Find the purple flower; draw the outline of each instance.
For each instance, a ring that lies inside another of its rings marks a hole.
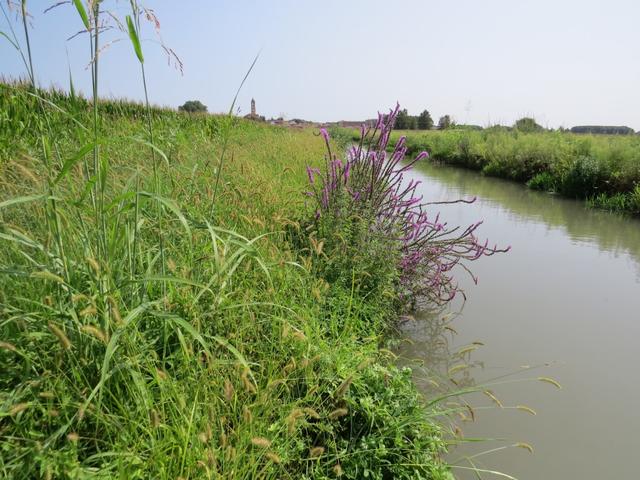
[[[315,220],[319,222],[345,215],[362,219],[369,233],[366,237],[383,239],[392,259],[396,254],[400,289],[397,294],[404,299],[422,295],[437,303],[446,303],[461,291],[454,281],[452,270],[460,264],[468,271],[465,262],[506,251],[479,241],[475,234],[482,222],[471,224],[466,229],[452,228],[437,215],[427,215],[427,203],[422,203],[423,197],[418,189],[420,182],[413,179],[406,183],[403,175],[417,162],[430,156],[426,151],[420,153],[412,160],[404,161],[407,151],[405,136],[398,139],[391,155],[387,154],[387,148],[400,106],[398,104],[386,114],[378,113],[375,138],[365,138],[369,131],[364,124],[360,130],[360,143],[347,150],[345,162],[331,152],[328,131],[322,127],[319,133],[325,141],[328,153],[324,172],[307,166],[310,184],[320,183],[306,194],[314,198],[316,203]],[[366,252],[368,240],[359,240],[353,247]],[[461,203],[472,203],[475,199],[470,201],[460,200]],[[321,218],[325,211],[329,216]]]
[[[312,168],[308,166],[306,168],[308,176],[309,182],[309,183],[313,185],[315,181],[314,176],[314,172]]]
[[[418,155],[415,160],[416,162],[421,160],[425,158],[429,158],[429,153],[425,151],[424,151],[419,154]]]

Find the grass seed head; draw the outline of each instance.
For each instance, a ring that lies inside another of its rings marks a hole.
[[[248,378],[249,371],[250,370],[246,369],[242,372],[241,377],[242,381],[246,391],[253,394],[257,391],[255,386],[252,381]]]
[[[17,348],[12,344],[8,342],[0,341],[0,349],[9,350],[7,351],[17,352]]]
[[[321,456],[324,453],[325,449],[325,448],[320,446],[316,446],[316,447],[311,448],[309,454],[311,458],[317,458]]]
[[[94,326],[90,325],[85,325],[81,327],[82,331],[96,338],[102,342],[102,343],[107,344],[108,342],[108,337],[106,333]]]
[[[112,297],[108,295],[107,300],[110,308],[111,316],[116,325],[120,326],[123,323],[117,301]]]
[[[276,464],[280,464],[281,463],[281,459],[276,453],[272,452],[267,452],[265,456],[274,463]]]
[[[501,408],[503,408],[503,404],[501,402],[491,391],[487,390],[486,390],[482,392],[489,397],[495,404]]]
[[[531,453],[533,453],[533,448],[530,444],[522,442],[519,442],[514,445],[514,446],[520,448],[526,449],[527,450]]]
[[[328,418],[332,421],[345,416],[348,415],[348,409],[344,408],[338,408],[331,412],[328,416]]]
[[[53,323],[49,322],[48,327],[52,333],[56,336],[60,344],[64,350],[69,350],[72,345],[69,339],[62,330]]]
[[[557,388],[561,390],[562,386],[560,383],[553,379],[549,377],[538,377],[538,380],[542,382],[548,383],[553,385]]]
[[[338,388],[334,394],[335,398],[340,398],[346,393],[350,386],[353,381],[353,375],[350,375],[350,376],[346,378]]]
[[[251,443],[255,446],[262,448],[268,448],[270,447],[272,442],[269,440],[263,437],[254,437],[251,439]]]
[[[537,413],[531,408],[525,405],[517,405],[516,408],[517,409],[525,412],[535,416]]]
[[[12,416],[16,415],[22,412],[27,409],[30,405],[30,404],[25,402],[23,403],[19,403],[15,405],[9,410],[9,414]]]
[[[224,386],[224,397],[227,402],[231,402],[233,398],[234,394],[234,388],[232,383],[227,379],[225,379]]]

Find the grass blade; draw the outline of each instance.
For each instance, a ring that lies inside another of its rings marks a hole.
[[[132,19],[130,15],[127,15],[126,19],[127,23],[129,36],[134,48],[135,53],[140,63],[144,63],[144,59],[139,38]]]
[[[81,0],[73,0],[73,2],[78,12],[87,31],[91,30],[90,29],[89,19],[86,11],[83,4],[82,4]]]

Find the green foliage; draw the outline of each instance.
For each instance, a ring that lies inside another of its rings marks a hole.
[[[535,119],[530,117],[523,117],[515,122],[514,127],[518,131],[526,133],[539,132],[543,130],[543,127],[536,123]]]
[[[581,156],[572,161],[568,167],[561,173],[558,186],[558,191],[568,197],[582,198],[596,194],[600,191],[605,191],[609,188],[606,183],[611,174],[607,170],[607,165],[597,161],[596,159],[590,156]]]
[[[440,431],[425,414],[425,407],[420,397],[411,386],[411,370],[407,368],[400,370],[394,367],[373,366],[362,373],[362,382],[352,387],[344,402],[345,407],[353,414],[336,428],[341,445],[337,448],[354,453],[340,462],[345,475],[341,478],[355,479],[369,478],[378,480],[389,479],[447,479],[452,478],[444,466],[434,468],[434,464],[439,466],[438,455],[444,448]],[[405,462],[415,467],[407,468]]]
[[[556,180],[550,172],[545,171],[537,174],[530,179],[527,183],[528,187],[535,190],[539,190],[549,192],[557,192]]]
[[[527,183],[531,188],[556,192],[571,198],[590,199],[589,205],[618,210],[635,214],[639,211],[631,199],[640,181],[640,137],[628,135],[578,135],[566,132],[549,132],[525,133],[517,129],[511,131],[502,127],[492,127],[481,131],[453,128],[443,131],[408,135],[407,144],[410,153],[428,151],[432,160],[481,171],[485,174]],[[400,134],[395,132],[392,143]]]
[[[330,284],[335,285],[346,291],[352,291],[356,294],[371,298],[382,310],[391,314],[393,302],[395,298],[395,287],[398,273],[396,269],[397,261],[390,256],[395,249],[390,249],[390,243],[370,232],[371,221],[367,218],[372,214],[364,209],[351,212],[346,198],[345,203],[344,207],[335,208],[339,215],[326,214],[321,217],[313,234],[313,241],[323,242],[322,253],[318,255],[314,264],[318,275]]]
[[[341,149],[346,149],[348,145],[352,143],[354,135],[354,130],[352,129],[337,126],[333,126],[328,129],[329,133],[334,142],[339,145]]]
[[[189,113],[207,113],[207,107],[198,100],[189,100],[182,105],[178,107],[178,111],[183,111]]]
[[[394,127],[395,130],[417,130],[415,129],[426,130],[431,129],[433,125],[433,121],[428,111],[424,110],[418,117],[409,115],[407,109],[401,109],[398,113]]]
[[[430,130],[433,126],[433,120],[430,114],[427,110],[425,110],[418,116],[417,123],[417,128],[420,130]]]
[[[406,129],[410,129],[410,122],[408,113],[407,109],[403,109],[398,112],[398,113],[395,124],[395,129],[400,130]]]
[[[632,128],[625,126],[575,126],[570,129],[571,133],[590,134],[615,135],[632,135],[636,132]]]
[[[592,197],[587,200],[588,205],[597,208],[599,208],[616,212],[629,212],[640,216],[640,185],[636,185],[634,189],[630,192],[624,193],[618,193],[613,195],[599,194]]]
[[[438,122],[438,129],[441,130],[445,130],[454,126],[450,116],[449,115],[445,115],[441,117],[440,118]]]
[[[338,464],[347,478],[361,478],[366,470],[372,478],[449,478],[442,460],[444,435],[431,417],[439,412],[424,407],[407,372],[398,372],[377,350],[394,309],[393,297],[383,294],[394,278],[382,245],[369,257],[353,248],[366,234],[355,219],[341,219],[342,239],[320,248],[295,221],[303,210],[304,168],[311,158],[321,162],[324,145],[309,130],[292,131],[225,117],[181,115],[171,110],[151,108],[159,184],[153,180],[151,152],[141,147],[147,135],[144,105],[116,100],[98,102],[101,159],[109,159],[103,186],[105,216],[96,215],[84,162],[92,148],[91,102],[55,91],[38,91],[37,98],[18,85],[0,87],[0,144],[3,154],[0,211],[0,362],[0,476],[8,478],[217,478],[328,478]],[[214,166],[202,162],[219,152],[226,137],[235,159],[224,168],[213,216],[209,210]],[[41,144],[54,142],[61,161],[45,163]],[[315,259],[326,255],[330,260],[321,272]],[[281,231],[298,232],[298,247]],[[46,191],[55,187],[55,211]],[[316,459],[309,454],[314,447],[324,448]],[[38,98],[44,100],[44,114],[39,112]]]

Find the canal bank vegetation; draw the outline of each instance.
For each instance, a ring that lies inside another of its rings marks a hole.
[[[609,135],[575,134],[564,131],[525,131],[495,127],[479,130],[453,128],[441,131],[395,131],[392,136],[391,144],[406,135],[406,144],[411,155],[424,150],[429,152],[432,161],[477,170],[486,175],[508,179],[527,184],[530,188],[559,194],[566,197],[585,200],[589,206],[633,214],[640,215],[640,137],[636,135]],[[355,140],[359,134],[353,131],[351,138]]]
[[[407,371],[395,368],[381,346],[394,311],[393,274],[369,264],[369,274],[388,295],[369,295],[344,264],[330,283],[319,272],[322,266],[345,261],[303,229],[307,164],[322,166],[325,143],[310,131],[292,131],[224,117],[187,115],[158,110],[152,112],[153,147],[149,141],[144,105],[98,103],[96,132],[91,106],[54,92],[34,91],[23,85],[0,86],[1,110],[11,112],[2,125],[0,260],[0,471],[3,478],[364,478],[449,478],[448,468],[441,459],[446,445],[435,407],[427,410]]]
[[[395,368],[384,340],[398,313],[417,293],[443,303],[459,292],[450,272],[454,266],[498,251],[475,237],[479,223],[457,232],[424,210],[426,203],[398,181],[407,147],[398,143],[391,164],[383,158],[396,110],[372,132],[363,132],[362,142],[343,162],[329,150],[335,145],[326,132],[292,131],[225,116],[193,115],[123,100],[100,100],[98,2],[74,2],[66,7],[77,10],[91,46],[92,93],[87,100],[70,88],[70,93],[36,88],[37,66],[32,64],[26,3],[18,15],[26,37],[21,39],[12,29],[6,36],[25,61],[26,81],[0,83],[0,384],[0,473],[5,478],[406,478],[450,479],[450,469],[442,459],[448,445],[436,400],[427,402],[417,392],[409,369]],[[147,95],[143,53],[138,38],[141,18],[155,19],[131,1],[131,12],[121,21],[142,68],[137,75]]]

